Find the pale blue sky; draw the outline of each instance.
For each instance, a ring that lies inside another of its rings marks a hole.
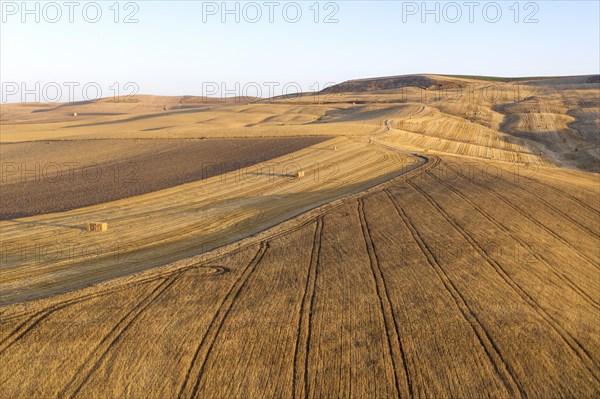
[[[600,73],[600,10],[598,1],[536,1],[538,23],[524,23],[523,19],[536,8],[520,1],[519,23],[514,22],[514,1],[498,1],[503,15],[496,24],[484,20],[482,7],[492,2],[480,1],[474,12],[474,23],[469,22],[468,10],[463,1],[456,1],[463,15],[455,24],[443,20],[444,5],[448,18],[455,18],[455,9],[439,1],[441,21],[437,24],[431,14],[423,24],[419,10],[413,15],[402,15],[413,6],[421,8],[422,2],[379,1],[337,1],[336,23],[322,23],[326,13],[336,10],[331,6],[323,11],[326,1],[320,1],[319,23],[314,23],[313,1],[300,1],[302,16],[297,24],[284,20],[282,7],[292,2],[281,1],[274,14],[275,23],[268,22],[268,8],[263,1],[256,1],[264,15],[257,24],[244,21],[242,10],[245,3],[240,1],[240,23],[236,23],[232,14],[224,24],[219,13],[203,17],[203,10],[210,10],[210,1],[136,1],[138,23],[114,23],[113,1],[99,2],[103,14],[98,23],[84,21],[81,8],[86,2],[74,10],[74,23],[68,22],[68,9],[62,6],[63,17],[55,24],[43,19],[44,2],[40,3],[40,23],[34,21],[35,15],[25,15],[27,21],[21,22],[22,9],[15,11],[7,1],[2,1],[3,19],[0,35],[0,70],[2,82],[44,83],[49,82],[99,82],[106,96],[111,95],[108,88],[115,82],[135,82],[141,93],[171,95],[206,95],[206,82],[218,82],[233,90],[237,81],[241,85],[256,81],[266,96],[269,82],[297,82],[303,90],[310,91],[314,83],[340,82],[348,79],[416,73],[436,73],[511,76],[570,75]],[[120,1],[120,20],[136,8]],[[54,18],[54,10],[48,5],[46,18]],[[487,17],[495,18],[494,7],[489,5]],[[288,18],[294,18],[294,6],[288,6]],[[254,9],[247,6],[248,18],[254,18]],[[434,9],[436,2],[428,2],[427,7]],[[88,8],[88,16],[94,17],[93,8]],[[222,1],[211,3],[220,9]],[[228,2],[228,7],[234,7],[236,2]]]

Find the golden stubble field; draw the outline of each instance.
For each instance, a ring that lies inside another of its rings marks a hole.
[[[574,78],[535,81],[518,89],[530,91],[521,100],[508,90],[497,97],[477,96],[496,82],[441,76],[429,90],[372,87],[372,82],[353,83],[351,93],[342,86],[315,104],[307,98],[238,103],[194,104],[194,99],[141,98],[136,104],[82,104],[75,121],[70,106],[29,115],[20,104],[2,109],[2,142],[79,140],[78,145],[97,140],[183,140],[236,137],[323,137],[320,141],[272,160],[166,189],[68,211],[1,221],[3,252],[1,282],[0,386],[7,397],[205,397],[214,398],[283,397],[428,398],[451,397],[594,398],[600,394],[600,185],[598,174],[598,85]],[[474,95],[458,98],[434,96],[440,86],[467,91],[475,81]],[[108,233],[82,232],[82,224],[90,219],[109,222]],[[40,252],[39,248],[71,248],[68,256]],[[136,160],[130,153],[105,155],[105,159]],[[292,177],[299,168],[307,173],[302,179]]]

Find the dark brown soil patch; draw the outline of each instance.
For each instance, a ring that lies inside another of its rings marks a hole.
[[[329,137],[288,137],[284,138],[248,138],[193,140],[92,140],[48,141],[2,144],[0,151],[2,167],[1,185],[0,220],[64,211],[143,194],[215,176],[294,152],[311,145],[325,141]]]

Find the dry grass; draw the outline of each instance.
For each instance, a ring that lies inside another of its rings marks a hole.
[[[390,150],[340,137],[254,166],[167,189],[116,201],[63,212],[1,221],[3,248],[3,272],[0,276],[0,302],[7,303],[42,297],[184,258],[233,241],[262,230],[319,205],[375,185],[401,173],[414,164],[414,160]],[[90,219],[107,222],[111,227],[109,231],[100,235],[82,233],[81,226]],[[299,168],[305,172],[305,178],[299,179],[293,177]],[[331,151],[331,145],[337,145],[338,151]]]
[[[561,176],[561,172],[514,181],[509,168],[495,181],[484,180],[485,162],[477,167],[473,178],[454,173],[461,158],[432,159],[424,168],[353,198],[340,200],[227,249],[214,258],[199,257],[134,278],[43,301],[4,309],[2,368],[23,363],[20,372],[7,375],[3,385],[10,397],[48,396],[171,397],[250,397],[259,393],[268,397],[308,396],[313,397],[393,397],[397,396],[446,397],[593,397],[600,392],[598,361],[600,284],[590,277],[598,272],[598,207],[585,196],[572,196],[564,191],[576,184],[583,193],[596,193],[597,185],[586,175]],[[454,175],[450,184],[440,177]]]
[[[87,104],[83,110],[70,106],[47,112],[44,121],[18,108],[3,110],[3,141],[94,138],[239,137],[330,135],[336,137],[246,170],[67,212],[1,221],[3,254],[1,275],[0,388],[5,397],[247,398],[251,397],[446,398],[597,398],[600,394],[600,187],[597,174],[598,144],[597,88],[570,78],[537,81],[535,97],[520,102],[505,96],[487,102],[475,95],[458,101],[428,98],[366,83],[377,92],[328,93],[321,106],[302,99],[296,103],[198,104],[187,98],[188,109],[162,110],[162,100],[153,98],[126,105],[124,115],[98,115],[104,106],[116,110],[116,104]],[[36,243],[45,248],[76,248],[65,256],[23,256],[18,243]],[[87,220],[108,222],[108,232],[84,234],[80,229]],[[471,84],[475,79],[446,77],[447,86]],[[78,112],[79,117],[63,121],[60,112]],[[270,169],[268,165],[294,164],[291,170]],[[406,151],[424,153],[420,158]]]

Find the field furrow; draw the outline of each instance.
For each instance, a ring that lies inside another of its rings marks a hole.
[[[57,397],[72,380],[76,380],[82,376],[81,372],[88,359],[96,358],[98,354],[95,348],[107,348],[112,338],[118,335],[119,326],[125,327],[140,310],[141,300],[151,297],[163,282],[160,281],[133,285],[127,290],[120,290],[66,306],[61,306],[21,337],[0,356],[0,361],[3,369],[7,369],[9,358],[17,357],[27,362],[29,373],[3,373],[0,382],[6,395],[17,398],[29,398],[38,396]],[[40,380],[37,386],[31,386],[31,375],[42,375],[49,372],[56,376],[51,380]],[[92,313],[89,309],[96,309]]]
[[[565,331],[562,325],[551,315],[546,312],[544,306],[540,306],[540,302],[534,298],[518,283],[508,274],[504,266],[491,256],[491,251],[487,250],[475,241],[471,235],[467,232],[449,216],[447,212],[427,193],[413,183],[408,183],[414,188],[434,207],[455,230],[459,232],[464,239],[477,251],[498,274],[515,292],[519,296],[548,323],[549,327],[555,330],[565,342],[577,355],[586,366],[592,375],[597,378],[596,372],[598,365],[589,353],[589,349],[584,348],[577,338],[573,337],[569,332]],[[567,328],[571,328],[571,323],[567,323]],[[585,337],[593,340],[593,337]]]
[[[337,397],[397,397],[398,393],[394,363],[402,360],[396,358],[393,362],[387,336],[386,327],[362,232],[355,201],[326,214],[324,218],[319,265],[312,317],[310,343],[308,353],[308,398]],[[404,379],[399,383],[406,384]]]
[[[428,260],[413,237],[409,228],[401,222],[392,203],[385,193],[378,193],[365,200],[365,214],[368,220],[383,220],[390,219],[390,223],[370,223],[369,228],[381,269],[398,323],[398,331],[406,352],[407,368],[413,382],[414,396],[422,398],[437,397],[447,394],[453,397],[477,397],[477,392],[487,391],[493,396],[506,396],[508,393],[472,326],[464,316],[451,294],[445,288],[435,269],[428,264]],[[469,379],[462,379],[453,371],[464,366],[468,369]],[[447,361],[427,363],[421,359],[443,356]]]
[[[389,198],[393,202],[398,215],[410,231],[413,238],[416,241],[431,267],[435,270],[439,278],[442,282],[445,288],[453,298],[457,307],[459,308],[464,318],[468,321],[478,338],[479,342],[494,366],[497,373],[505,385],[509,395],[525,397],[523,388],[514,374],[516,374],[506,362],[496,344],[484,326],[478,318],[476,313],[471,309],[460,292],[451,280],[431,248],[425,241],[394,195],[388,191]]]
[[[277,163],[293,162],[306,176],[260,169],[267,164],[106,204],[29,218],[2,221],[3,247],[0,349],[0,385],[5,397],[116,398],[294,398],[419,399],[442,398],[594,398],[600,395],[600,299],[600,212],[595,174],[539,166],[548,162],[523,140],[496,131],[502,123],[501,112],[458,104],[441,113],[431,106],[354,104],[346,98],[346,104],[318,113],[315,107],[277,105],[281,115],[270,115],[262,105],[235,106],[248,130],[276,131],[280,123],[304,123],[322,133],[356,124],[369,133],[333,138],[278,159]],[[56,245],[68,242],[107,249],[94,258],[83,253],[49,259],[22,253],[21,242]],[[108,232],[82,232],[78,225],[114,211]],[[187,124],[206,124],[229,113],[221,110],[205,115],[186,113]],[[406,150],[426,144],[455,155],[411,154]],[[89,121],[92,131],[125,122],[115,119]],[[483,159],[495,154],[506,160],[527,160],[535,166]],[[339,102],[344,96],[330,95]]]
[[[232,286],[217,310],[205,334],[199,344],[195,352],[183,383],[179,392],[178,397],[195,397],[198,391],[207,359],[215,343],[215,341],[223,325],[224,321],[238,297],[241,291],[246,284],[250,275],[254,272],[269,247],[268,242],[261,243],[255,255],[245,268],[237,281]]]
[[[107,397],[121,397],[130,395],[134,397],[147,396],[151,398],[176,397],[185,379],[199,342],[209,329],[212,321],[228,291],[240,277],[245,267],[256,253],[255,247],[250,247],[217,260],[216,263],[209,261],[186,268],[179,277],[175,285],[165,292],[145,311],[136,320],[127,330],[119,341],[112,346],[104,362],[104,367],[93,374],[79,392],[80,397],[92,397],[97,390],[102,390]],[[128,373],[127,381],[122,380],[123,371],[134,364],[138,366]],[[223,268],[221,273],[210,272],[214,268]],[[142,346],[139,337],[145,337]],[[152,395],[143,394],[152,391]]]
[[[148,296],[142,298],[140,302],[117,323],[93,350],[89,357],[85,361],[78,369],[76,373],[59,394],[59,396],[71,398],[77,396],[82,387],[90,378],[94,372],[100,368],[109,351],[118,341],[135,320],[167,290],[171,287],[178,277],[176,276],[165,278]]]
[[[360,220],[361,228],[368,254],[371,268],[376,287],[378,299],[381,306],[381,311],[384,317],[387,339],[391,354],[392,364],[394,370],[396,385],[400,397],[413,397],[413,389],[411,379],[408,371],[405,351],[403,347],[402,341],[398,333],[398,324],[391,303],[386,283],[383,277],[379,262],[370,233],[368,223],[365,216],[364,205],[364,201],[361,197],[358,201],[358,209]]]
[[[297,347],[298,332],[304,295],[303,289],[310,277],[310,269],[316,267],[312,257],[313,251],[302,251],[318,237],[318,221],[291,232],[285,236],[269,241],[269,249],[262,259],[259,266],[249,279],[232,308],[229,316],[225,319],[217,341],[206,361],[205,371],[198,387],[197,397],[208,397],[212,396],[238,398],[250,397],[252,392],[260,391],[267,397],[291,397],[294,388],[295,368],[296,363],[293,355]],[[278,261],[286,253],[295,260],[292,264],[284,265]],[[313,248],[318,251],[318,241]],[[223,373],[224,368],[230,372]]]
[[[308,396],[308,353],[310,346],[310,340],[312,324],[312,317],[316,287],[321,247],[323,224],[323,217],[317,219],[313,240],[309,268],[305,286],[301,305],[298,325],[296,346],[294,352],[294,372],[292,384],[292,395],[299,398],[304,398]]]
[[[582,362],[579,354],[566,345],[562,336],[556,331],[522,298],[515,294],[511,287],[486,261],[444,217],[431,205],[419,199],[419,191],[408,188],[402,196],[396,195],[394,197],[418,232],[450,282],[473,313],[505,363],[512,377],[518,382],[526,396],[537,395],[548,395],[563,391],[568,396],[570,387],[569,378],[586,379],[590,385],[596,384],[596,368],[588,369],[589,363]],[[529,344],[527,348],[518,346],[502,332],[514,322],[515,314],[519,314],[518,328],[523,340],[527,339]],[[555,369],[555,365],[561,362],[568,362],[573,365],[572,376],[567,376]],[[536,370],[534,380],[546,380],[546,386],[531,386],[532,370]],[[438,239],[440,230],[444,232],[444,240]],[[538,353],[543,353],[545,357],[540,357]]]
[[[484,228],[492,228],[496,229],[496,239],[492,242],[485,242],[490,240],[480,240],[483,244],[487,244],[491,246],[496,245],[491,250],[495,256],[511,256],[517,264],[522,265],[535,266],[536,261],[545,265],[546,269],[539,270],[540,276],[552,279],[552,277],[546,276],[546,272],[551,272],[555,277],[562,281],[562,284],[554,283],[560,286],[564,284],[573,292],[581,296],[583,300],[596,309],[596,311],[600,310],[600,305],[598,295],[592,295],[579,287],[565,272],[558,267],[542,252],[537,252],[533,246],[516,234],[512,234],[507,226],[483,209],[462,193],[430,173],[429,175],[442,186],[461,199],[450,202],[455,207],[449,207],[448,211],[458,212],[456,218],[462,217],[465,224],[472,224],[479,227],[477,234],[481,237],[486,236]],[[458,205],[462,202],[467,204],[480,215],[485,220],[472,218],[473,219],[464,218],[464,210],[459,211]],[[449,202],[452,198],[446,192],[443,198]],[[519,246],[510,245],[505,244],[513,240]],[[486,226],[487,222],[494,227]],[[545,283],[550,282],[545,279]]]
[[[519,195],[525,195],[525,193],[513,193],[508,190],[499,190],[495,187],[488,190],[491,195],[507,205],[515,212],[552,236],[566,246],[571,249],[590,264],[600,270],[599,264],[600,260],[600,255],[596,249],[589,244],[595,245],[599,241],[594,237],[589,237],[570,231],[568,227],[555,223],[556,216],[543,211],[539,208],[531,208],[524,210],[519,204],[521,203]],[[574,237],[581,237],[577,240],[572,239],[568,240],[563,236]]]

